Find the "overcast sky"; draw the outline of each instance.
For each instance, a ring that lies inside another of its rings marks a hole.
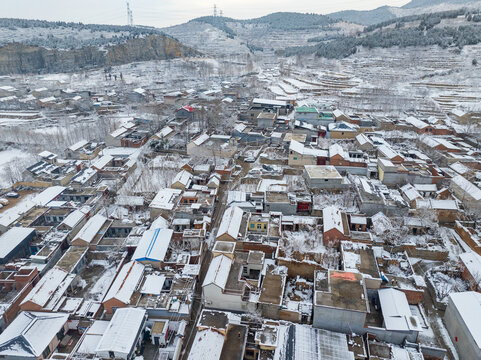
[[[212,15],[214,2],[225,16],[244,19],[262,16],[273,12],[286,11],[317,13],[325,14],[345,9],[368,10],[384,5],[399,6],[406,4],[409,0],[258,0],[136,0],[130,0],[130,5],[133,12],[134,23],[140,25],[147,25],[161,27],[179,24],[199,16]],[[126,1],[122,0],[0,0],[0,17],[36,19],[55,21],[70,21],[88,23],[119,24],[123,25],[127,24],[126,7]]]

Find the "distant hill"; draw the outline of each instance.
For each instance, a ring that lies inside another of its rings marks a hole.
[[[469,4],[473,2],[472,0],[411,0],[410,2],[403,6],[402,7],[402,8],[407,9],[419,8],[424,7],[431,7],[443,4],[448,4],[465,5]]]
[[[54,22],[17,19],[0,19],[0,74],[43,72],[67,72],[90,68],[117,65],[138,61],[158,60],[179,57],[198,55],[197,51],[183,45],[175,39],[162,33],[158,29],[143,27],[137,27],[102,25],[89,25],[78,23]]]
[[[242,25],[249,24],[264,25],[273,30],[303,30],[329,26],[337,21],[325,15],[313,14],[308,14],[289,12],[277,12],[262,17],[245,20],[241,20],[225,17],[218,17],[208,16],[196,18],[189,22],[200,22],[209,24],[223,31],[232,36],[237,35],[229,24],[238,24]]]
[[[195,48],[202,52],[215,55],[242,54],[257,52],[273,52],[290,46],[307,44],[310,38],[316,37],[331,38],[340,34],[349,34],[353,32],[362,30],[362,26],[344,23],[324,15],[306,13],[284,12],[278,12],[257,18],[242,20],[219,16],[215,17],[209,16],[196,18],[186,23],[161,29],[165,33],[171,35],[187,45]]]
[[[290,56],[300,54],[309,54],[314,53],[318,56],[328,58],[342,58],[355,54],[360,47],[371,49],[378,48],[405,47],[424,47],[437,45],[442,48],[451,48],[458,51],[467,45],[473,45],[481,43],[481,13],[476,11],[469,11],[463,8],[456,10],[426,14],[414,15],[388,20],[384,22],[366,27],[363,32],[349,36],[341,36],[329,41],[318,41],[317,45],[290,48],[285,50],[285,55]]]
[[[329,14],[327,16],[334,19],[346,21],[367,26],[372,25],[401,17],[413,15],[458,9],[465,6],[468,7],[479,7],[480,2],[475,0],[414,0],[401,7],[397,7],[383,6],[372,10],[364,11],[358,11],[350,10],[337,12]]]
[[[348,10],[329,14],[328,16],[334,19],[346,21],[363,25],[370,25],[382,22],[388,20],[398,17],[392,12],[388,6],[384,6],[373,10],[364,11]]]

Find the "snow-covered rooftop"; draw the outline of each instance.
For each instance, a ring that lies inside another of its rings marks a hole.
[[[111,351],[120,354],[130,354],[132,348],[137,340],[137,335],[140,329],[145,323],[146,310],[139,308],[121,308],[116,310],[96,349],[96,353],[103,353]]]
[[[225,234],[227,234],[236,240],[238,236],[244,211],[242,209],[236,206],[232,206],[225,210],[223,215],[222,220],[217,233],[217,238]]]
[[[108,219],[104,216],[98,213],[91,218],[90,218],[75,237],[72,241],[78,240],[82,240],[87,243],[90,243],[95,237]]]
[[[142,237],[137,246],[136,250],[133,255],[132,259],[139,261],[164,261],[173,233],[173,229],[167,229],[163,228],[161,229],[149,230],[145,231]]]
[[[103,302],[114,298],[120,301],[125,304],[129,304],[132,295],[139,285],[139,284],[142,279],[144,271],[144,265],[135,261],[131,261],[123,266],[115,280],[104,299]]]
[[[13,227],[6,232],[0,236],[0,259],[4,259],[15,250],[15,248],[21,244],[28,236],[35,232],[34,228],[17,227]]]
[[[386,288],[378,290],[380,304],[385,326],[387,330],[398,331],[420,331],[421,327],[418,318],[412,314],[406,296],[402,291],[392,288]]]
[[[476,186],[472,183],[460,175],[459,175],[452,178],[451,181],[468,194],[474,199],[478,201],[481,200],[481,189]]]
[[[0,336],[0,356],[8,358],[40,358],[45,350],[60,330],[61,330],[68,320],[69,315],[61,313],[33,312],[21,312],[9,326],[4,330]]]
[[[323,209],[323,233],[327,232],[333,229],[335,229],[344,234],[344,231],[341,211],[337,208],[333,206],[330,206]]]
[[[223,289],[225,288],[232,263],[231,259],[224,255],[218,255],[212,260],[210,264],[202,286],[206,286],[212,284],[214,284]]]
[[[174,206],[174,199],[182,193],[181,189],[164,188],[158,192],[148,207],[161,209],[172,210]]]
[[[481,293],[471,291],[469,292],[454,292],[449,295],[452,302],[456,308],[465,324],[479,348],[481,348],[481,323],[479,320],[479,314],[481,314]]]

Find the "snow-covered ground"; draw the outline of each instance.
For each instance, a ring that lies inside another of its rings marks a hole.
[[[35,159],[33,155],[18,149],[10,149],[8,150],[0,151],[0,189],[10,187],[16,180],[20,174],[19,171],[18,166],[23,164],[30,165],[34,163]]]

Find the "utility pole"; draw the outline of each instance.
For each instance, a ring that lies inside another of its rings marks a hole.
[[[128,1],[127,0],[126,6],[127,4],[127,21],[129,26],[133,26],[133,14]]]

